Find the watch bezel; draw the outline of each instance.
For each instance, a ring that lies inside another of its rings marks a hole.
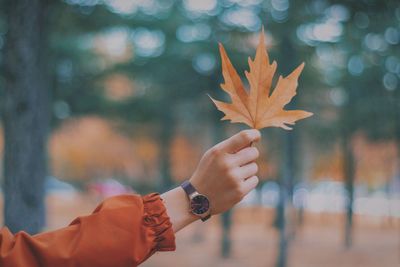
[[[210,202],[207,196],[204,195],[196,192],[190,196],[190,212],[197,216],[203,216],[208,214],[210,210]],[[202,198],[206,200],[208,205],[207,210],[201,213],[197,212],[195,208],[192,207],[192,203],[194,202],[196,198]]]

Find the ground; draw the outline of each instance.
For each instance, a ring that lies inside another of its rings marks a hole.
[[[349,249],[345,249],[343,245],[343,215],[337,214],[318,214],[306,213],[302,226],[298,226],[290,245],[288,267],[393,267],[400,266],[400,220],[396,219],[365,217],[356,217],[355,221],[353,246]],[[229,258],[225,259],[220,256],[220,245],[221,231],[219,217],[215,216],[207,223],[198,222],[184,229],[176,235],[177,252],[163,252],[157,253],[141,266],[146,267],[177,267],[181,266],[192,267],[275,267],[278,242],[278,234],[272,226],[273,210],[266,208],[248,208],[242,207],[234,209],[232,232],[232,254]],[[48,201],[48,229],[53,229],[64,226],[77,216],[89,213],[100,200],[90,196],[80,194],[72,197],[68,196],[61,197],[49,196]]]
[[[340,215],[327,215],[323,216],[312,214],[307,214],[303,226],[299,228],[290,246],[288,266],[295,267],[383,267],[391,267],[400,266],[400,242],[399,222],[379,222],[363,218],[356,218],[356,225],[354,235],[354,243],[352,248],[346,250],[343,245],[343,234]],[[198,223],[177,234],[177,253],[159,253],[148,260],[143,266],[147,267],[170,266],[181,266],[202,267],[207,266],[228,267],[264,267],[275,266],[278,242],[278,236],[276,230],[271,226],[272,211],[264,209],[251,210],[237,209],[235,213],[235,222],[232,230],[233,252],[231,258],[225,259],[220,258],[220,229],[217,217],[209,224]]]

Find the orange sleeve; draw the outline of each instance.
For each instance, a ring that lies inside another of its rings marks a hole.
[[[175,238],[171,223],[159,194],[155,193],[141,197],[137,195],[122,195],[107,199],[97,207],[91,215],[76,218],[69,226],[60,229],[31,236],[23,231],[14,235],[5,227],[0,230],[0,267],[72,267],[76,266],[117,267],[134,267],[141,263],[157,251],[170,251],[175,250]]]

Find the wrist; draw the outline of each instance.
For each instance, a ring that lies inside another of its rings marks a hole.
[[[187,217],[187,219],[191,222],[193,222],[199,220],[200,218],[189,211],[188,207],[190,206],[190,200],[187,196],[186,192],[184,190],[180,185],[179,187],[178,185],[177,190],[179,190],[179,193],[184,201],[183,200],[181,205],[182,205],[184,210],[185,210]]]
[[[207,220],[211,217],[210,208],[210,202],[207,196],[197,191],[197,188],[190,182],[192,181],[184,181],[181,185],[181,187],[184,191],[186,194],[189,201],[189,212],[200,218],[203,222]]]
[[[175,233],[191,223],[199,219],[198,217],[188,211],[189,201],[183,189],[179,186],[161,195],[161,197],[167,210],[167,214],[169,215],[171,223],[172,223],[172,227]]]

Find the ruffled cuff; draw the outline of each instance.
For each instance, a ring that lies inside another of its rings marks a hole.
[[[142,197],[143,201],[144,209],[143,220],[143,224],[150,229],[149,233],[155,244],[152,251],[174,251],[176,247],[175,242],[175,236],[170,219],[166,211],[165,205],[164,205],[160,196],[158,193],[152,193]]]

